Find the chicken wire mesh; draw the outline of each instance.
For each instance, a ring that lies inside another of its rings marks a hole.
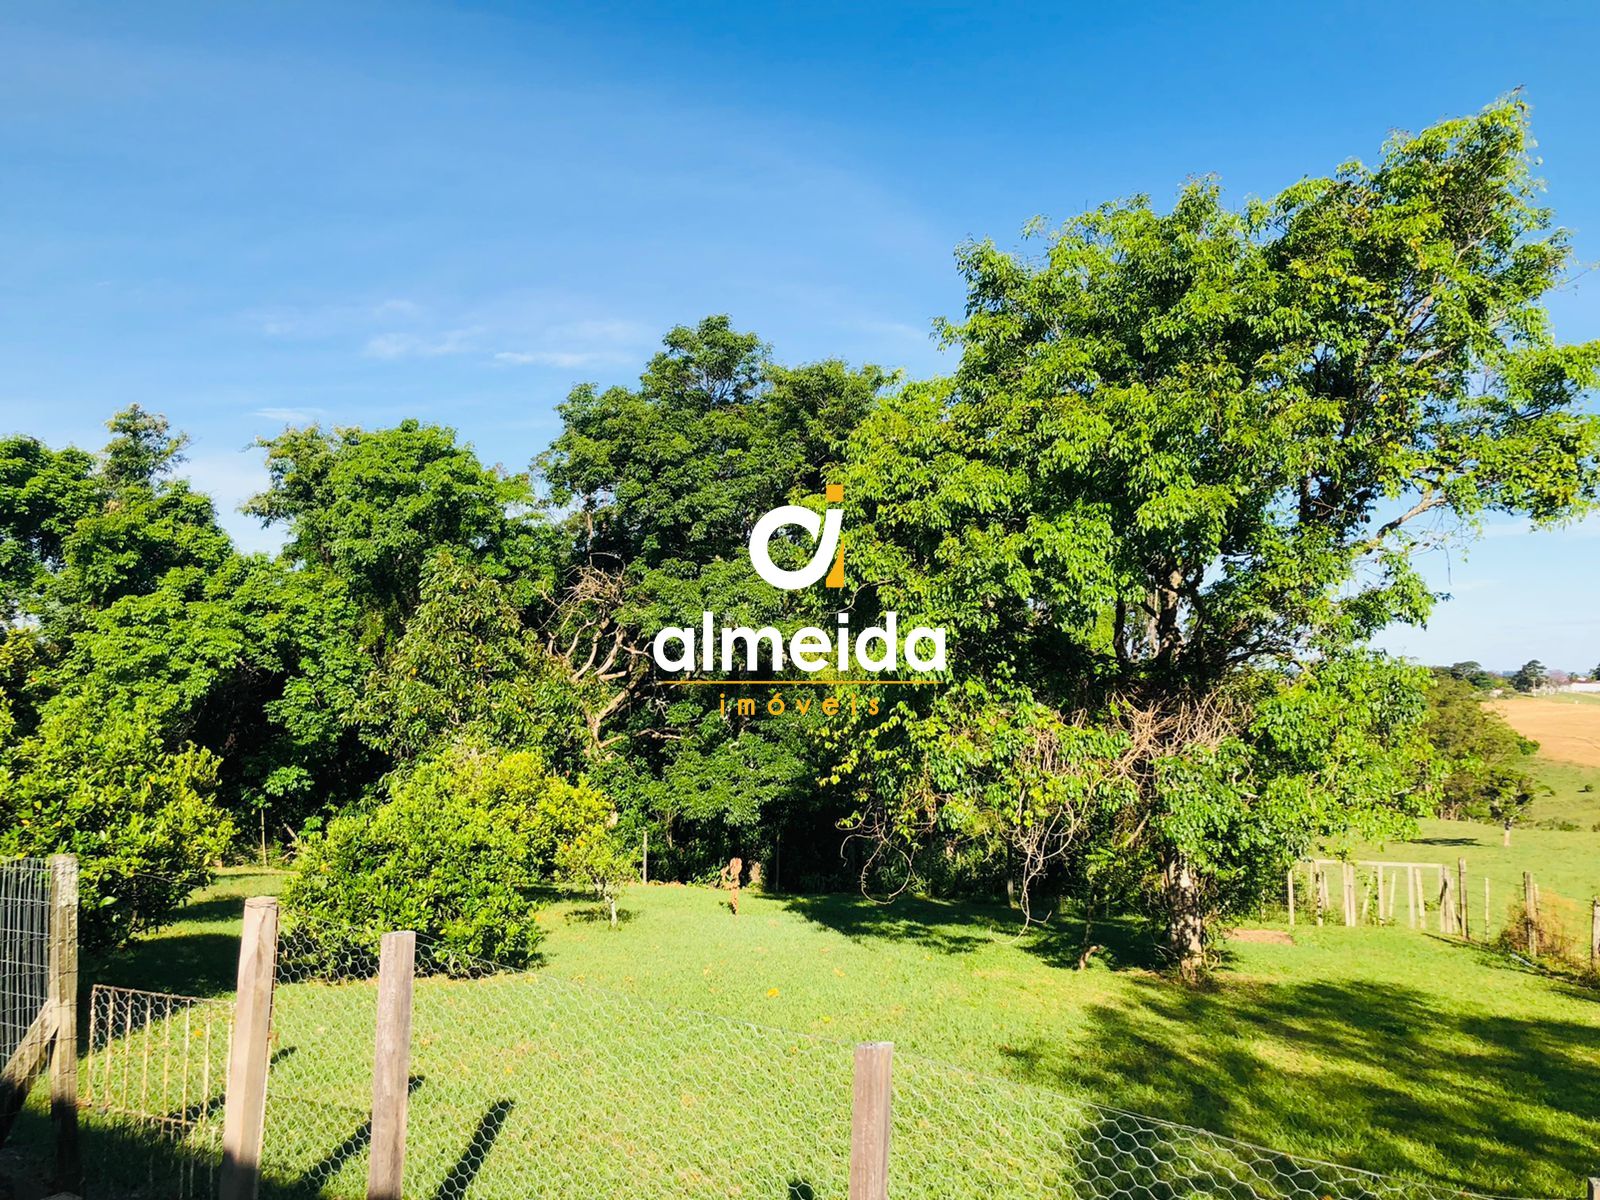
[[[47,860],[36,858],[16,858],[0,862],[0,1064],[8,1063],[21,1045],[47,1003],[49,983],[49,926],[51,891],[51,869]]]
[[[261,1164],[274,1196],[364,1196],[371,1123],[372,1072],[376,1006],[377,938],[289,929],[280,934],[274,985],[267,1099]]]
[[[416,950],[404,1195],[435,1198],[754,1197],[819,1200],[848,1194],[853,1046],[848,1043],[660,1005],[627,994],[465,957],[421,937]],[[1464,1200],[1460,1187],[1316,1162],[901,1052],[894,1056],[890,1192],[897,1200],[968,1200],[1068,1196],[1101,1200]],[[377,938],[329,939],[325,930],[314,938],[287,933],[280,954],[264,1161],[276,1195],[362,1196],[366,1183],[376,1008]]]
[[[222,1000],[95,985],[90,994],[88,1049],[79,1071],[80,1099],[91,1144],[85,1146],[86,1182],[97,1194],[130,1197],[209,1197],[216,1194],[232,1007]]]

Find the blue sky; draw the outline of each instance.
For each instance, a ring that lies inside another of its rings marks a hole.
[[[932,373],[944,367],[929,322],[962,303],[950,251],[966,237],[1012,239],[1029,216],[1064,217],[1102,200],[1143,191],[1165,200],[1190,175],[1215,173],[1236,200],[1375,152],[1386,132],[1470,111],[1517,85],[1531,98],[1550,199],[1584,263],[1600,260],[1600,75],[1593,62],[1600,12],[1522,5],[1117,6],[591,5],[90,5],[62,3],[0,9],[0,428],[98,447],[105,417],[130,401],[163,411],[195,437],[190,469],[247,547],[275,541],[230,508],[263,480],[251,439],[308,420],[370,425],[412,416],[452,423],[489,459],[520,469],[555,432],[554,406],[576,380],[630,380],[669,325],[727,311],[789,361],[836,355]],[[1428,570],[1455,594],[1425,631],[1394,632],[1387,644],[1432,662],[1464,658],[1588,669],[1600,658],[1600,523],[1540,535],[1498,521],[1471,554],[1433,555]],[[1572,340],[1600,337],[1600,272],[1554,298],[1558,331]]]

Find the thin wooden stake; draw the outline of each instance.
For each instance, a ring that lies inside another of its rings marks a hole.
[[[1590,1177],[1587,1182],[1587,1200],[1600,1200],[1600,1177]]]
[[[1470,908],[1466,880],[1466,861],[1464,857],[1458,857],[1458,877],[1457,900],[1459,919],[1459,932],[1465,941],[1471,942],[1470,921]]]
[[[253,896],[245,901],[224,1109],[223,1156],[219,1184],[219,1200],[255,1200],[258,1192],[269,1055],[270,1020],[277,949],[278,912],[275,898]]]
[[[1591,942],[1590,953],[1591,968],[1600,970],[1600,897],[1595,897],[1592,902]]]
[[[48,1002],[54,1010],[55,1035],[51,1053],[50,1080],[51,1114],[56,1136],[55,1183],[59,1189],[74,1190],[79,1176],[77,1095],[78,1091],[77,1040],[79,874],[75,855],[55,855],[50,858],[51,890]]]
[[[1287,897],[1288,924],[1290,929],[1294,929],[1295,921],[1295,870],[1291,867],[1287,873],[1286,893]],[[1599,900],[1596,905],[1600,906]],[[1600,907],[1596,909],[1600,912]]]
[[[892,1042],[858,1044],[855,1048],[851,1147],[848,1200],[887,1200],[891,1121],[891,1100]]]
[[[372,1119],[367,1200],[401,1200],[406,1142],[413,989],[416,934],[411,931],[386,933],[381,940],[374,1059]]]
[[[1539,950],[1538,917],[1538,906],[1536,886],[1530,872],[1523,872],[1526,937],[1526,947],[1529,958],[1537,958]]]

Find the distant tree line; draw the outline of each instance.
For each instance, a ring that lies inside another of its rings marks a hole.
[[[1312,845],[1402,832],[1446,795],[1458,811],[1504,812],[1516,783],[1487,785],[1477,764],[1501,760],[1501,736],[1470,717],[1464,690],[1367,648],[1378,629],[1426,619],[1434,599],[1411,562],[1417,547],[1496,512],[1560,522],[1595,502],[1600,422],[1582,408],[1600,365],[1600,345],[1563,346],[1549,335],[1542,299],[1568,262],[1567,240],[1535,202],[1525,109],[1516,99],[1390,142],[1375,166],[1355,163],[1234,211],[1210,183],[1191,184],[1166,214],[1141,199],[1105,205],[1047,234],[1034,256],[974,243],[960,252],[967,311],[938,328],[958,364],[951,377],[913,382],[832,360],[789,367],[722,316],[672,330],[634,387],[577,387],[560,407],[561,433],[524,471],[488,466],[449,429],[408,420],[388,429],[294,428],[263,442],[271,483],[245,509],[287,535],[279,556],[241,555],[179,470],[185,439],[137,407],[118,414],[99,455],[15,435],[0,442],[0,598],[10,618],[0,652],[0,853],[73,849],[83,857],[88,929],[109,940],[162,917],[219,857],[268,840],[298,858],[290,902],[302,920],[425,928],[473,952],[524,960],[536,953],[541,892],[561,883],[613,896],[648,831],[654,875],[706,879],[731,855],[781,864],[782,886],[984,894],[1006,887],[1149,917],[1178,967],[1200,969],[1212,926],[1255,904]],[[894,689],[877,712],[744,717],[722,713],[715,689],[665,687],[645,652],[652,631],[711,610],[747,626],[827,624],[843,606],[858,628],[886,612],[948,629],[952,663],[937,687]],[[820,508],[827,484],[844,484],[847,588],[778,592],[751,571],[746,543],[754,520],[785,501]]]

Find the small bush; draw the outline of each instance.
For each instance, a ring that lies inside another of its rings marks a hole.
[[[1509,911],[1509,920],[1499,936],[1500,948],[1521,956],[1528,956],[1530,933],[1537,931],[1538,958],[1576,969],[1587,968],[1587,942],[1579,951],[1579,940],[1575,933],[1579,923],[1579,908],[1574,902],[1554,893],[1546,893],[1538,898],[1536,914],[1531,914],[1521,900],[1512,905]]]
[[[350,812],[333,819],[326,831],[307,837],[284,901],[293,922],[305,933],[340,941],[351,933],[409,929],[436,939],[446,949],[520,967],[534,960],[542,933],[534,920],[542,894],[554,884],[559,849],[604,829],[610,810],[602,794],[581,777],[573,784],[550,772],[540,754],[530,751],[499,752],[458,745],[392,779],[387,800],[371,810]]]
[[[33,735],[0,755],[0,857],[70,853],[78,856],[80,869],[81,938],[88,947],[120,945],[136,932],[164,923],[193,890],[211,881],[214,866],[234,837],[233,825],[215,801],[220,760],[208,751],[191,745],[168,750],[152,721],[142,714],[83,695],[56,706]]]

